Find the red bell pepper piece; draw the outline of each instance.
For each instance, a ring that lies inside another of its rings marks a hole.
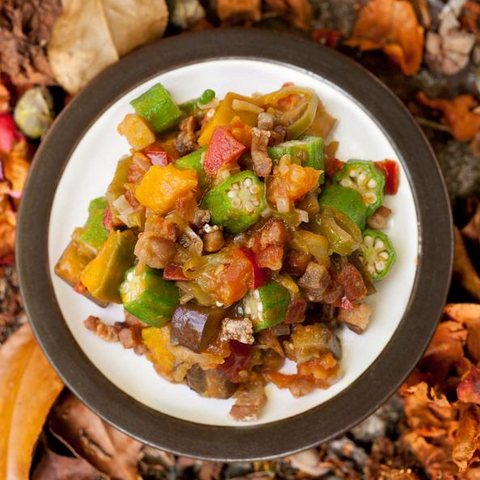
[[[107,209],[106,209],[104,214],[103,221],[102,221],[104,226],[107,230],[112,231],[115,227],[119,227],[125,224],[122,224],[124,223],[119,221],[115,222],[114,223],[113,216],[110,205],[108,205]]]
[[[188,278],[184,275],[182,267],[174,264],[170,264],[164,269],[163,273],[163,277],[165,280],[180,281],[188,281]]]
[[[247,364],[250,359],[253,352],[253,346],[241,343],[232,339],[230,342],[230,355],[225,359],[224,363],[219,365],[219,368],[224,371],[227,377],[231,380],[235,380],[237,377],[240,371],[245,369]]]
[[[163,167],[174,161],[174,160],[163,148],[155,143],[145,148],[142,152],[147,156],[153,165],[158,165]]]
[[[326,175],[331,178],[332,177],[337,173],[345,166],[345,162],[343,162],[335,158],[326,158],[325,161],[325,165]]]
[[[214,131],[209,145],[204,158],[204,168],[208,175],[215,176],[218,170],[222,167],[229,164],[235,163],[245,151],[246,147],[236,139],[227,127],[217,127]]]
[[[268,270],[264,268],[260,268],[257,263],[255,253],[247,247],[242,246],[240,249],[245,256],[250,262],[252,266],[253,270],[253,274],[252,289],[258,288],[264,285],[269,279]]]
[[[397,193],[399,184],[399,167],[397,162],[392,160],[387,159],[380,162],[376,162],[375,165],[385,173],[386,180],[384,192],[389,195],[393,195]]]

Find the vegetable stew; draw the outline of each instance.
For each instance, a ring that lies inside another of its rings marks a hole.
[[[385,231],[391,211],[383,205],[384,195],[397,193],[400,172],[395,161],[350,160],[343,162],[334,156],[338,143],[328,138],[335,123],[313,90],[288,83],[273,93],[245,96],[230,91],[222,101],[210,89],[184,104],[177,104],[162,84],[157,84],[130,103],[134,109],[119,123],[118,132],[130,143],[130,152],[120,160],[104,196],[91,201],[85,226],[77,228],[54,271],[77,291],[104,307],[111,303],[123,304],[125,318],[112,326],[95,317],[88,317],[85,326],[106,340],[119,340],[124,347],[146,355],[160,375],[170,382],[186,384],[201,396],[236,399],[230,415],[241,422],[258,418],[266,401],[265,386],[270,382],[299,398],[317,388],[327,388],[339,377],[342,348],[337,332],[346,327],[361,335],[368,327],[373,308],[364,300],[375,293],[375,283],[387,277],[395,261],[395,250]],[[296,374],[281,372],[287,362],[296,362]]]

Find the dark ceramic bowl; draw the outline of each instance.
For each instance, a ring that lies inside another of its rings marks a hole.
[[[133,53],[97,77],[61,114],[39,148],[22,201],[19,222],[17,251],[19,276],[26,309],[38,340],[46,354],[69,388],[99,415],[119,429],[148,444],[185,456],[223,460],[263,459],[296,452],[332,438],[361,421],[394,393],[421,357],[433,333],[442,310],[450,280],[452,257],[452,223],[448,199],[440,170],[429,145],[406,109],[386,87],[355,63],[333,51],[297,37],[255,30],[216,30],[166,39]],[[228,419],[229,402],[199,398],[184,386],[172,385],[155,375],[151,364],[116,345],[105,344],[82,326],[82,320],[90,313],[110,321],[121,320],[121,308],[112,306],[103,311],[75,293],[52,274],[55,263],[68,242],[73,226],[83,224],[88,201],[106,190],[118,157],[129,149],[116,132],[116,125],[129,109],[128,101],[160,79],[178,101],[184,101],[211,86],[221,98],[228,89],[245,92],[274,90],[288,80],[315,88],[329,111],[340,120],[332,136],[340,141],[339,159],[396,157],[401,165],[401,182],[399,194],[386,200],[394,212],[388,232],[394,242],[399,259],[389,278],[379,283],[378,293],[371,298],[375,313],[367,333],[357,337],[349,330],[341,333],[344,346],[343,377],[328,390],[316,392],[295,400],[288,393],[269,386],[267,407],[257,423],[238,426]]]

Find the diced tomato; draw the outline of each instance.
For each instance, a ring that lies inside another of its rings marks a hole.
[[[109,205],[105,211],[103,219],[103,223],[104,227],[110,231],[111,231],[116,227],[118,227],[124,225],[123,223],[119,221],[115,222],[114,223],[113,216],[110,205]]]
[[[74,287],[74,291],[82,295],[86,293],[87,291],[87,289],[79,279],[78,281]]]
[[[246,247],[242,246],[240,249],[248,259],[251,263],[253,269],[253,273],[252,288],[255,289],[260,287],[264,285],[269,279],[268,270],[264,268],[260,268],[258,265],[255,254],[253,251]]]
[[[215,176],[218,170],[224,166],[235,163],[245,151],[246,147],[236,139],[228,127],[221,126],[216,128],[213,133],[212,137],[204,158],[204,170],[211,176]]]
[[[223,251],[217,254],[212,254],[207,257],[209,261],[197,278],[197,281],[201,289],[212,296],[215,300],[226,306],[231,305],[242,298],[250,289],[253,279],[253,270],[251,262],[247,258],[240,249],[236,248],[227,252]]]
[[[294,82],[290,81],[284,83],[283,82],[282,87],[289,87],[294,86]]]
[[[253,352],[253,346],[249,345],[234,340],[230,340],[230,355],[225,359],[224,363],[219,365],[219,368],[225,372],[227,376],[230,380],[235,380],[237,377],[239,372],[246,369],[247,364],[251,357]]]
[[[384,192],[388,195],[393,195],[397,193],[399,184],[399,167],[397,161],[386,159],[380,162],[376,162],[375,165],[379,168],[385,173],[386,179],[385,187]]]
[[[162,147],[155,143],[142,150],[142,152],[146,155],[153,165],[165,166],[170,163],[174,161],[174,160]]]
[[[325,161],[325,168],[327,177],[332,177],[337,173],[345,166],[345,162],[343,162],[335,158],[326,158]]]
[[[165,280],[180,281],[188,281],[188,278],[184,275],[182,267],[174,264],[170,264],[164,269],[163,273],[163,277]]]

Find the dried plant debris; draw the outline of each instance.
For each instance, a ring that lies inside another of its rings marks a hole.
[[[405,0],[373,0],[363,7],[355,24],[351,38],[345,42],[348,46],[357,47],[364,51],[382,49],[393,62],[398,64],[405,75],[414,75],[419,69],[423,58],[424,30],[419,23],[411,3]]]
[[[168,20],[168,12],[165,0],[63,0],[63,12],[55,23],[48,50],[48,57],[56,79],[69,93],[76,93],[89,81],[101,71],[118,60],[120,56],[124,55],[141,45],[162,36]]]
[[[46,55],[46,47],[49,40],[52,27],[61,10],[60,0],[3,0],[0,4],[0,70],[9,75],[13,84],[21,86],[34,84],[51,85],[56,83]]]

